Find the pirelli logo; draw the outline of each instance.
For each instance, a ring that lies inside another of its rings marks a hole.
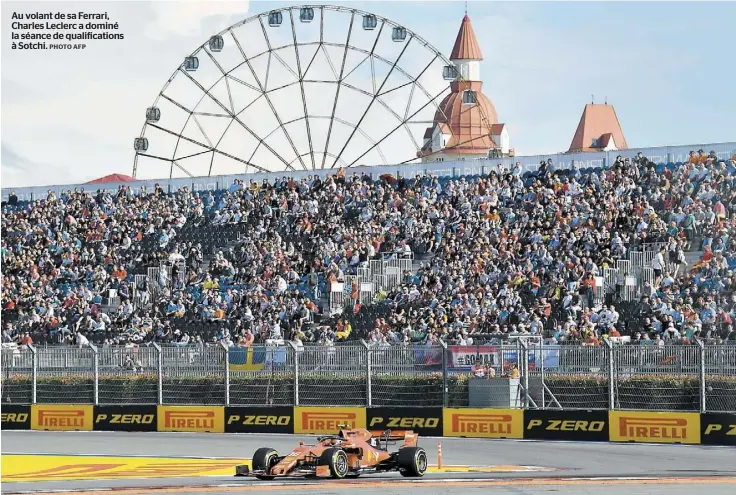
[[[488,438],[522,438],[523,432],[523,412],[518,410],[470,409],[444,409],[444,436],[454,436]]]
[[[67,427],[71,429],[75,429],[83,427],[84,423],[85,415],[84,411],[80,410],[42,410],[38,412],[38,421],[39,425],[47,427]]]
[[[178,431],[201,432],[224,432],[224,409],[221,407],[191,407],[159,406],[158,419],[159,431]]]
[[[181,429],[189,429],[200,430],[205,429],[210,430],[214,428],[215,424],[215,413],[212,411],[166,411],[164,414],[164,424],[166,428]]]
[[[625,437],[629,437],[642,439],[655,438],[681,440],[687,438],[687,420],[674,418],[670,419],[645,418],[631,417],[623,417],[619,419],[620,436]]]
[[[366,425],[366,416],[365,409],[361,408],[325,408],[297,407],[295,410],[295,433],[336,433],[341,427],[352,428],[364,428]]]
[[[504,414],[493,415],[487,414],[453,414],[452,421],[452,431],[458,433],[477,433],[506,434],[511,434],[512,428],[512,416]]]
[[[31,425],[31,429],[61,431],[81,430],[88,431],[93,429],[93,406],[89,405],[33,405],[31,415],[32,420]]]
[[[699,415],[695,413],[662,413],[640,412],[611,412],[611,426],[610,433],[612,441],[623,441],[669,443],[700,443],[700,432]]]
[[[310,430],[319,431],[327,430],[330,431],[336,431],[343,427],[348,428],[356,428],[357,416],[355,413],[337,413],[303,412],[301,416],[303,427]]]

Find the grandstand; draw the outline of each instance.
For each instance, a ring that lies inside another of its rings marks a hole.
[[[632,343],[736,342],[732,322],[736,314],[736,142],[628,150],[616,113],[609,105],[587,105],[568,153],[539,156],[516,156],[478,77],[482,57],[466,14],[449,60],[426,42],[420,46],[442,65],[436,76],[448,81],[446,91],[427,100],[432,126],[408,118],[410,104],[395,131],[421,123],[424,141],[416,140],[411,159],[386,162],[379,135],[365,152],[355,150],[352,163],[339,161],[358,128],[352,130],[338,154],[328,153],[336,103],[323,152],[315,152],[310,129],[308,153],[289,140],[296,156],[282,172],[244,158],[207,146],[209,173],[216,157],[241,160],[249,174],[173,177],[185,160],[177,155],[153,156],[156,128],[192,144],[185,130],[165,129],[169,109],[148,107],[144,131],[135,141],[135,176],[147,157],[168,162],[169,179],[141,180],[117,174],[91,183],[2,190],[2,310],[3,344],[137,346],[152,344],[250,346],[261,344],[327,345],[363,339],[370,345],[445,344],[469,345],[518,337],[575,345],[597,345],[606,336]],[[323,6],[334,14],[361,14],[363,35],[384,22],[395,48],[417,35],[384,18],[335,6]],[[224,37],[216,34],[177,70],[191,81],[205,67],[195,55],[206,48],[211,58],[228,50]],[[304,25],[318,18],[312,7],[290,8]],[[376,148],[384,165],[357,167],[357,162]],[[275,30],[285,18],[272,12],[262,15]],[[261,140],[255,150],[267,148],[280,159],[282,150]],[[202,151],[184,158],[206,157]],[[335,168],[324,167],[328,155]],[[156,101],[168,101],[164,90]]]
[[[715,153],[683,160],[683,147],[657,152],[678,158],[678,162],[651,162],[652,150],[627,150],[612,160],[602,152],[568,166],[563,155],[545,175],[521,165],[537,159],[519,159],[516,167],[498,160],[478,161],[472,174],[465,174],[461,163],[442,163],[451,172],[443,174],[436,164],[396,166],[393,174],[364,167],[342,178],[329,171],[285,179],[282,174],[234,179],[214,177],[184,185],[177,181],[129,182],[86,191],[83,185],[49,187],[41,198],[36,189],[3,190],[3,342],[50,344],[78,342],[77,334],[95,344],[166,342],[222,342],[233,346],[298,339],[309,344],[357,339],[390,344],[443,340],[462,344],[527,334],[572,343],[593,343],[606,334],[681,343],[699,337],[733,341],[734,283],[733,194],[736,142],[709,146]],[[595,159],[602,166],[582,167]]]

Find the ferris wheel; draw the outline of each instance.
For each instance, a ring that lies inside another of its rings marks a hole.
[[[221,175],[273,171],[307,171],[356,166],[406,163],[419,160],[417,152],[422,148],[425,129],[432,124],[440,102],[450,91],[449,82],[458,76],[452,63],[423,38],[391,20],[359,10],[337,6],[315,5],[290,7],[254,15],[214,35],[183,60],[146,112],[143,128],[134,141],[135,154],[133,176],[141,178]]]

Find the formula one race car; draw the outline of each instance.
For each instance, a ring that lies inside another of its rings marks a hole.
[[[359,476],[359,474],[395,471],[406,477],[420,477],[425,474],[428,464],[426,451],[417,445],[418,435],[412,431],[394,432],[390,430],[373,432],[360,428],[355,429],[341,429],[337,435],[318,436],[317,445],[306,445],[302,443],[287,456],[281,456],[272,448],[259,448],[252,457],[252,470],[246,465],[236,466],[236,476],[252,476],[264,480],[289,476],[345,478]],[[396,452],[388,452],[389,443],[403,440],[403,443]]]

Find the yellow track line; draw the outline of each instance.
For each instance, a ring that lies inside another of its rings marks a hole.
[[[4,482],[35,482],[81,480],[126,479],[232,476],[236,465],[243,464],[250,465],[250,459],[224,458],[211,459],[144,457],[104,456],[44,455],[2,455],[2,477]],[[456,466],[452,465],[441,468],[429,467],[428,472],[433,473],[505,473],[551,471],[555,469],[532,466],[505,465],[489,466]]]

